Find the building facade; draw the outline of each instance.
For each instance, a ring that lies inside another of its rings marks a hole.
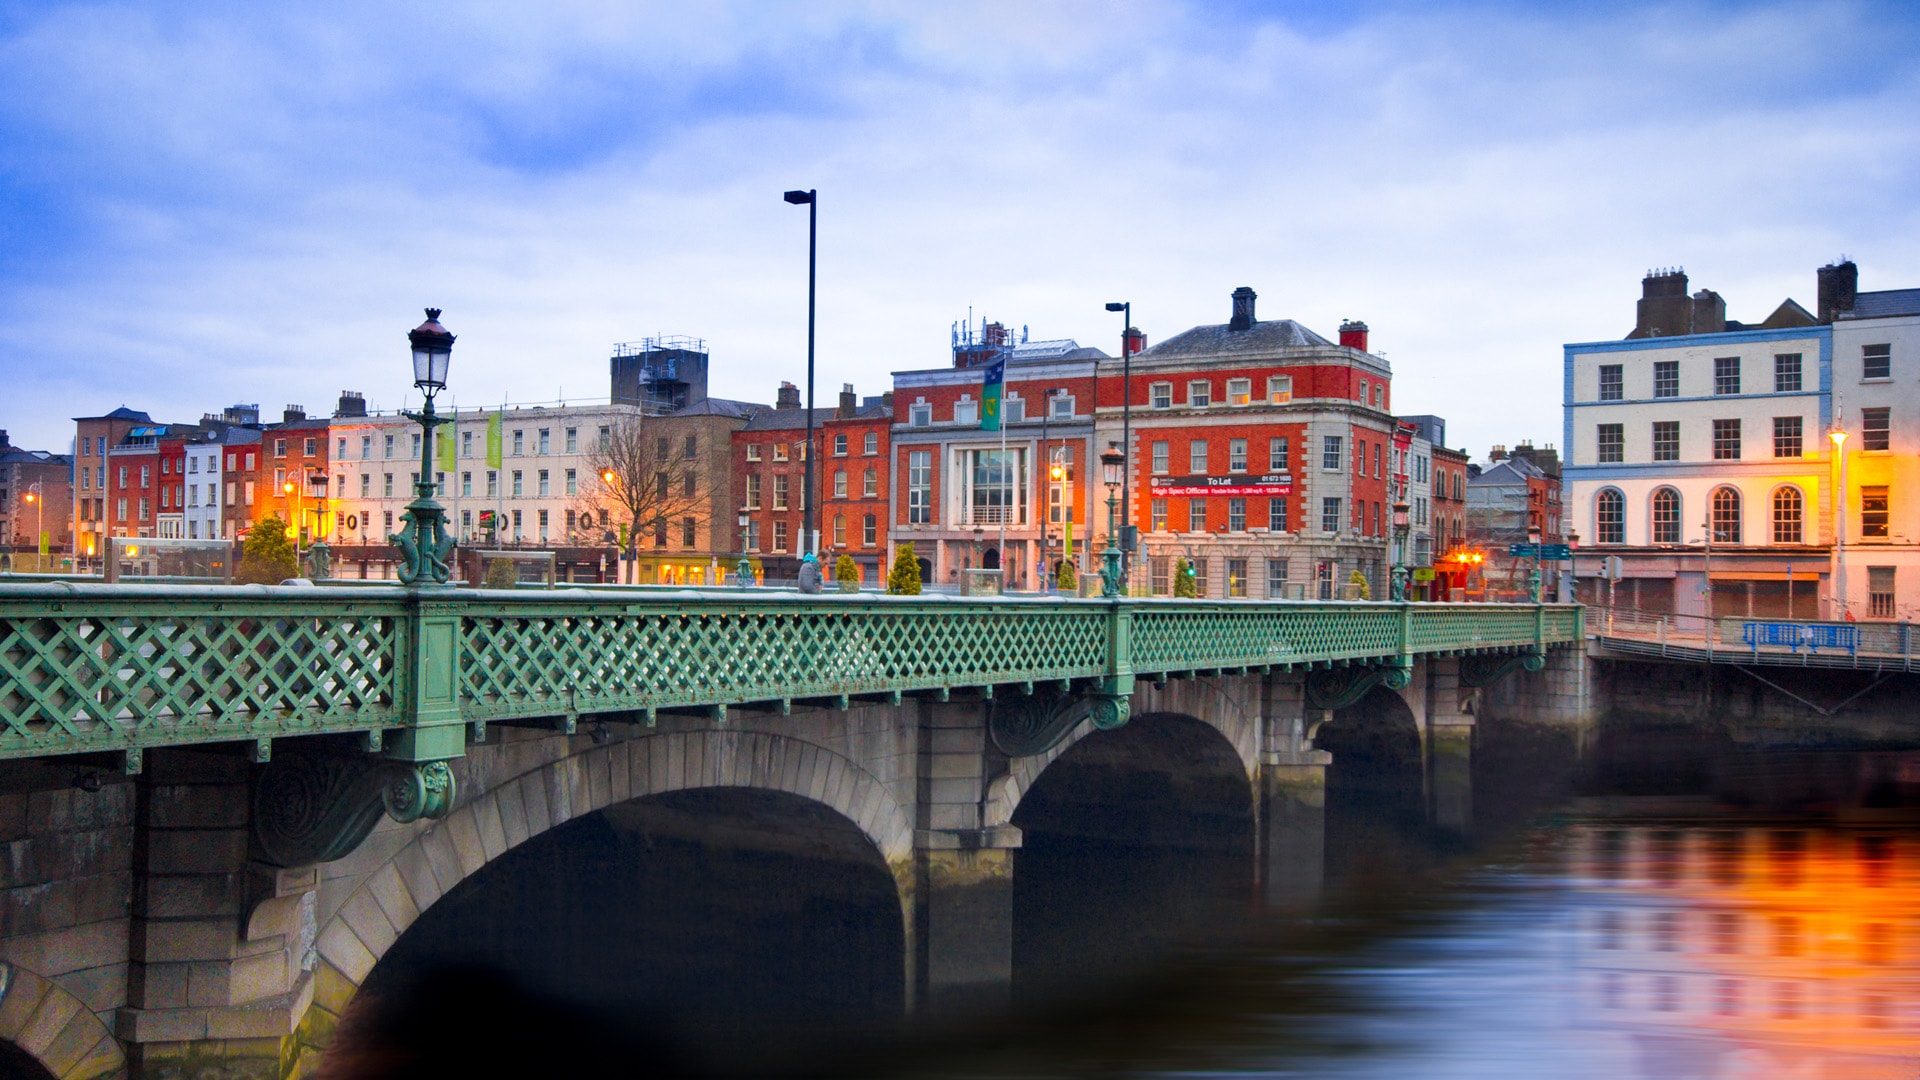
[[[890,563],[888,498],[891,476],[889,468],[892,418],[891,393],[859,400],[851,383],[844,385],[836,408],[820,429],[818,448],[823,570],[831,573],[842,553],[851,557],[858,568],[863,585],[883,585]]]
[[[0,430],[0,542],[11,556],[8,564],[14,568],[29,567],[38,572],[51,572],[71,557],[74,468],[72,456],[13,447],[5,430]],[[40,558],[43,547],[46,558]]]

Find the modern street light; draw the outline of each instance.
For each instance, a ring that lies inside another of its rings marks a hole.
[[[1846,568],[1845,541],[1847,529],[1846,504],[1847,481],[1844,445],[1848,432],[1837,428],[1829,434],[1838,468],[1838,481],[1835,494],[1834,530],[1836,563],[1835,568],[1835,592],[1840,610],[1838,617],[1844,619],[1848,613],[1848,598]],[[1793,585],[1789,580],[1789,596]]]
[[[446,386],[451,350],[456,338],[438,322],[442,309],[426,307],[427,320],[408,334],[412,355],[415,386],[423,392],[424,404],[420,413],[401,413],[423,426],[421,468],[415,482],[415,496],[403,513],[406,522],[399,534],[389,535],[389,541],[401,551],[398,579],[407,586],[446,585],[450,576],[449,561],[456,541],[447,531],[445,511],[435,500],[432,467],[435,428],[449,421],[434,412],[434,395]]]
[[[1110,442],[1108,447],[1100,456],[1103,469],[1103,478],[1108,490],[1107,502],[1109,514],[1108,544],[1103,555],[1104,566],[1102,572],[1102,596],[1110,598],[1121,595],[1122,559],[1117,537],[1118,489],[1123,482],[1126,469],[1126,457],[1117,444]]]
[[[23,499],[35,508],[36,524],[34,535],[35,567],[37,572],[44,572],[45,567],[41,565],[43,554],[42,550],[43,518],[43,503],[41,497],[43,490],[42,481],[35,481],[29,485]]]
[[[1131,323],[1130,301],[1124,302],[1108,302],[1105,306],[1105,311],[1123,314],[1123,330],[1121,346],[1123,366],[1123,449],[1123,467],[1131,454],[1130,415],[1132,388],[1130,373],[1133,329]],[[1132,511],[1130,492],[1130,468],[1125,468],[1122,479],[1122,503],[1127,509],[1127,516],[1130,523]],[[1127,547],[1122,550],[1122,572],[1124,576],[1130,570],[1131,548]]]
[[[1051,586],[1051,512],[1053,485],[1059,484],[1063,479],[1064,469],[1053,457],[1049,434],[1052,399],[1063,392],[1061,388],[1048,388],[1043,393],[1041,458],[1045,472],[1039,498],[1041,531],[1041,556],[1039,563],[1042,580],[1036,584],[1039,591],[1045,591]]]
[[[803,191],[791,190],[784,193],[784,199],[788,204],[809,206],[809,273],[806,402],[806,445],[804,471],[802,555],[815,550],[815,512],[813,436],[814,430],[814,387],[817,266],[817,188]]]
[[[1408,569],[1407,564],[1407,547],[1410,528],[1409,508],[1403,496],[1394,503],[1392,509],[1392,518],[1396,547],[1396,557],[1391,573],[1390,598],[1395,601],[1407,600]]]

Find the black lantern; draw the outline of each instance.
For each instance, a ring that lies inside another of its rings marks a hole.
[[[1119,486],[1124,481],[1125,457],[1117,443],[1110,443],[1107,449],[1101,453],[1100,458],[1103,467],[1104,481],[1110,488]]]
[[[438,322],[442,309],[426,307],[427,320],[408,334],[412,350],[415,385],[429,396],[446,387],[451,350],[456,337]]]

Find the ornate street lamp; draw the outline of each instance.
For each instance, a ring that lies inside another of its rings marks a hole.
[[[1533,566],[1529,573],[1528,584],[1530,600],[1533,604],[1540,604],[1542,597],[1541,545],[1543,537],[1541,529],[1536,526],[1529,528],[1528,542],[1531,549]]]
[[[1396,558],[1391,574],[1390,598],[1394,601],[1405,601],[1409,574],[1407,563],[1408,555],[1407,551],[1410,528],[1408,505],[1402,497],[1392,505],[1392,518],[1396,547]]]
[[[446,386],[450,355],[455,339],[438,321],[442,309],[426,308],[427,320],[408,334],[412,351],[415,385],[425,396],[421,412],[402,412],[406,417],[420,423],[423,429],[420,469],[415,486],[416,495],[403,513],[406,523],[401,532],[387,538],[402,553],[397,577],[406,586],[446,585],[450,576],[449,562],[456,540],[447,532],[445,511],[433,497],[435,488],[432,471],[435,428],[450,421],[435,414],[434,395]]]
[[[736,579],[739,586],[745,588],[754,581],[749,555],[750,517],[747,507],[742,507],[737,516],[737,521],[741,534],[741,553],[736,565]]]
[[[1123,332],[1121,346],[1123,370],[1122,444],[1127,448],[1123,455],[1131,452],[1130,417],[1132,389],[1131,374],[1131,359],[1134,341],[1134,330],[1131,324],[1131,301],[1105,303],[1105,311],[1123,314]],[[1123,502],[1127,509],[1130,526],[1133,509],[1130,488],[1130,469],[1124,470],[1122,478]],[[1123,548],[1122,556],[1123,574],[1130,568],[1130,561],[1134,553],[1130,544]]]
[[[1103,554],[1102,595],[1108,598],[1118,597],[1121,593],[1122,569],[1118,534],[1119,488],[1125,477],[1125,456],[1116,442],[1110,444],[1100,455],[1103,471],[1103,479],[1108,491],[1109,528],[1106,548]]]

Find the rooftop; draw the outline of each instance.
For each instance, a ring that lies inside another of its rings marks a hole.
[[[1837,320],[1845,320],[1913,315],[1920,315],[1920,288],[1858,293],[1852,309],[1837,314]]]
[[[1287,348],[1310,347],[1331,347],[1333,343],[1291,319],[1256,321],[1245,330],[1233,331],[1228,323],[1197,326],[1163,341],[1139,354],[1143,359],[1162,359],[1242,353],[1264,353]]]

